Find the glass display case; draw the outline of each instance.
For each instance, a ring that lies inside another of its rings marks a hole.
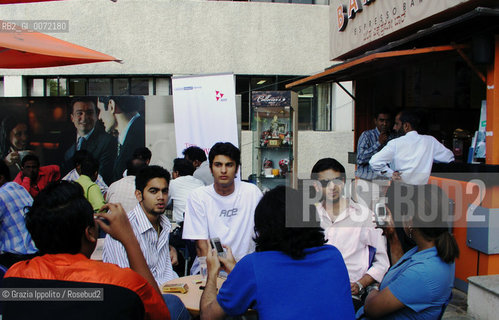
[[[252,142],[253,144],[252,179],[262,191],[266,191],[280,185],[285,185],[296,187],[296,169],[297,157],[296,153],[297,139],[297,110],[298,98],[296,93],[291,91],[254,91],[252,94]]]

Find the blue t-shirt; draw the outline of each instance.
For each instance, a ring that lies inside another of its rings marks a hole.
[[[304,259],[296,260],[281,252],[275,251],[256,252],[248,255],[238,262],[219,291],[217,298],[219,304],[228,315],[234,316],[242,314],[249,308],[257,310],[261,320],[270,319],[299,319],[303,318],[318,319],[354,319],[354,314],[349,279],[346,267],[340,252],[335,247],[327,245],[313,248],[305,249],[306,255]]]
[[[438,319],[444,304],[448,302],[453,285],[455,267],[454,263],[448,264],[441,260],[437,253],[436,247],[434,247],[417,252],[418,247],[414,247],[403,255],[397,263],[389,269],[380,286],[380,291],[387,287],[396,298],[405,305],[405,307],[382,318],[385,319]],[[357,316],[363,312],[363,308],[358,311]]]

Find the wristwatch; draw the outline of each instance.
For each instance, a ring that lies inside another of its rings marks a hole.
[[[364,286],[358,281],[354,282],[357,284],[359,288],[359,292],[358,295],[362,295],[364,292]]]

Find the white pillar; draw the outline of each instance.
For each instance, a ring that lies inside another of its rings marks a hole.
[[[26,90],[23,79],[23,76],[19,75],[14,75],[16,76],[4,76],[4,97],[19,97],[26,96]]]

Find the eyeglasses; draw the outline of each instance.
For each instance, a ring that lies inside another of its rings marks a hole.
[[[321,184],[323,188],[326,188],[331,183],[335,185],[342,186],[343,186],[345,182],[344,181],[342,178],[334,178],[336,179],[318,180]]]

